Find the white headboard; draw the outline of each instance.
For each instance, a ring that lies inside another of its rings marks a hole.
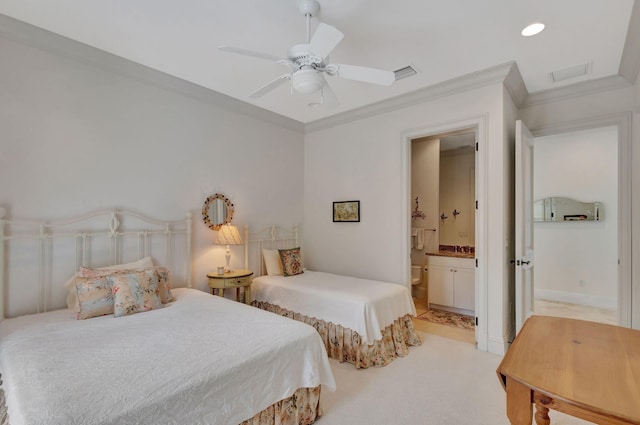
[[[191,212],[183,220],[165,221],[122,209],[102,210],[63,220],[47,221],[25,221],[9,219],[5,208],[0,208],[0,320],[6,317],[41,312],[65,307],[66,290],[63,285],[81,266],[98,267],[124,263],[151,256],[155,264],[167,267],[170,271],[172,286],[191,286],[191,245],[192,223]]]
[[[252,270],[255,276],[260,276],[266,274],[262,253],[262,248],[271,249],[283,249],[295,247],[299,247],[299,230],[298,225],[293,225],[289,230],[276,225],[271,226],[258,231],[250,233],[248,224],[244,226],[244,268]]]

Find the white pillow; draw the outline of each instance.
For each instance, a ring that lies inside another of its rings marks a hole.
[[[262,249],[263,257],[267,273],[267,275],[278,275],[282,276],[283,274],[282,264],[278,250]]]
[[[81,276],[79,270],[63,285],[68,291],[67,299],[66,299],[68,308],[79,312],[79,306],[77,297],[76,278]],[[95,270],[118,270],[141,269],[155,266],[154,265],[151,257],[146,257],[134,262],[97,268]]]

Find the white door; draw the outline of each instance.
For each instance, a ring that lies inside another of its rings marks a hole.
[[[534,156],[533,147],[534,137],[522,122],[516,120],[515,195],[516,199],[515,206],[515,268],[516,272],[515,287],[515,311],[516,333],[519,332],[527,318],[533,314],[534,302],[533,289],[533,261],[534,257],[533,224],[533,160]]]

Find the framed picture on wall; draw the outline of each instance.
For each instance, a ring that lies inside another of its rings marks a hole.
[[[360,201],[341,201],[339,202],[333,202],[333,222],[360,222]]]

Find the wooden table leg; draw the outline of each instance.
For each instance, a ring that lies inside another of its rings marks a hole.
[[[251,288],[250,286],[246,286],[245,288],[244,286],[245,303],[251,305],[252,300],[251,299]]]
[[[531,389],[507,376],[506,379],[507,406],[507,415],[512,425],[532,425],[532,411]]]
[[[546,396],[542,395],[538,393],[534,393],[533,401],[536,407],[535,419],[537,425],[550,425],[550,419],[548,415],[549,409],[545,406],[552,402],[552,399]]]

